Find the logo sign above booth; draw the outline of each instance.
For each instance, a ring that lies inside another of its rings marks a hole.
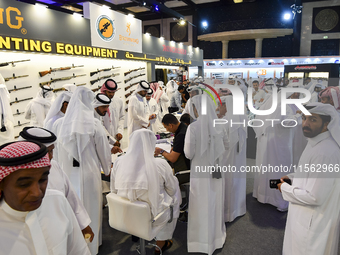
[[[142,22],[139,20],[129,16],[111,10],[90,2],[87,2],[83,4],[84,10],[84,17],[90,19],[91,41],[91,45],[95,47],[101,47],[120,50],[131,51],[141,53],[142,51]]]
[[[34,39],[56,41],[61,41],[74,44],[90,45],[91,41],[89,32],[90,28],[90,21],[82,18],[78,19],[72,15],[52,10],[48,8],[42,8],[34,5],[11,0],[0,0],[0,34],[7,36],[24,37],[30,39]]]

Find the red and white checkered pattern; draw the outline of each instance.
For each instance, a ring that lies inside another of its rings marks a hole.
[[[4,148],[0,151],[0,158],[14,158],[22,156],[33,153],[37,151],[39,151],[40,147],[36,144],[31,142],[17,142],[9,145]],[[7,176],[13,172],[17,170],[21,169],[40,168],[48,166],[51,166],[48,154],[45,155],[45,156],[35,161],[20,165],[14,166],[0,166],[0,182]]]

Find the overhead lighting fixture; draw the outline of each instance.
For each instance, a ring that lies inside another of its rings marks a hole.
[[[184,44],[181,42],[178,44],[181,46]]]
[[[38,8],[44,9],[48,8],[48,6],[43,4],[37,3],[35,3],[35,6]]]
[[[164,37],[162,35],[159,39],[162,41],[164,41]]]
[[[207,21],[203,21],[202,24],[203,28],[207,28],[208,26],[208,22]]]
[[[174,41],[170,41],[170,42],[173,46],[175,43]]]
[[[129,18],[134,18],[134,15],[130,13],[128,15]]]
[[[147,33],[144,34],[148,37],[152,36],[151,35],[151,34],[147,32]]]
[[[146,2],[143,2],[143,6],[146,6]]]
[[[155,5],[154,10],[158,12],[159,10],[159,6],[157,5]]]
[[[179,22],[177,23],[182,26],[186,24],[186,22],[184,18],[180,18]]]
[[[82,18],[82,15],[78,13],[74,12],[73,15],[74,17],[78,19]]]
[[[291,14],[289,13],[285,13],[283,17],[285,21],[286,20],[290,20],[291,18]]]
[[[102,8],[106,10],[110,10],[111,8],[110,7],[106,5],[102,5]]]
[[[242,3],[244,1],[242,0],[233,0],[235,4],[236,3]]]

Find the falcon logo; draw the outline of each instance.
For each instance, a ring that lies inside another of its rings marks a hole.
[[[98,17],[96,24],[96,29],[98,34],[101,38],[102,39],[107,42],[112,41],[115,36],[115,27],[112,19],[109,17],[105,15],[102,15]]]

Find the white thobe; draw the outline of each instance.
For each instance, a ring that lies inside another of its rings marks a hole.
[[[80,156],[79,167],[73,167],[73,159],[67,152],[59,142],[58,145],[58,162],[63,170],[68,176],[75,190],[83,203],[84,206],[90,217],[91,221],[90,226],[95,235],[94,239],[89,245],[91,253],[93,255],[98,253],[98,247],[101,243],[102,208],[102,193],[101,170],[102,169],[105,175],[109,175],[111,164],[111,157],[110,146],[108,142],[104,128],[99,120],[94,118],[94,127],[95,132],[93,136],[90,136],[90,141]],[[56,121],[54,126],[57,126],[56,135],[58,136],[60,128],[61,119]],[[79,137],[77,141],[82,141]]]
[[[130,134],[134,131],[138,129],[145,128],[149,125],[149,108],[146,102],[145,98],[136,93],[136,94],[132,96],[129,100],[128,109],[128,134],[130,137]]]
[[[47,189],[51,189],[58,190],[64,194],[72,209],[75,215],[81,230],[90,225],[91,221],[89,216],[71,184],[68,177],[60,167],[58,163],[53,159],[51,161],[51,165]]]
[[[305,255],[309,254],[326,255],[336,255],[338,248],[340,224],[339,225],[340,213],[340,178],[325,178],[324,173],[298,171],[288,176],[293,179],[292,185],[284,184],[281,185],[282,194],[284,199],[289,202],[289,206],[283,248],[283,255]],[[308,143],[298,164],[304,167],[306,163],[310,168],[314,164],[324,164],[335,167],[335,164],[340,164],[340,148],[328,131],[315,137],[308,139]]]
[[[156,114],[156,118],[150,121],[150,127],[149,125],[148,129],[154,132],[155,133],[159,132],[163,127],[164,130],[164,128],[159,120],[158,116],[159,114],[159,107],[155,99],[151,98],[150,99],[147,103],[149,107],[149,111],[150,115],[152,114]]]
[[[166,115],[168,112],[168,108],[170,105],[170,101],[166,93],[162,93],[161,97],[159,99],[158,104],[160,109],[159,120],[161,121],[164,115]]]
[[[125,113],[124,110],[123,100],[117,97],[114,97],[111,99],[111,103],[109,107],[110,113],[110,114],[107,113],[103,118],[103,122],[104,126],[110,135],[110,141],[112,140],[113,143],[117,142],[116,141],[116,136],[118,133],[123,134],[124,128]]]
[[[219,165],[222,167],[235,166],[236,168],[236,172],[223,172],[224,177],[225,181],[225,189],[224,212],[224,218],[225,222],[231,222],[237,217],[244,215],[246,212],[246,172],[241,172],[240,170],[241,166],[246,166],[246,145],[247,133],[246,128],[239,128],[235,133],[237,132],[239,137],[239,141],[233,145],[230,142],[230,136],[228,130],[230,124],[226,124],[226,132],[223,138],[224,145],[226,150],[223,155]],[[237,135],[236,133],[231,135]]]
[[[6,131],[4,132],[0,132],[0,145],[7,143],[15,141],[14,140],[14,126],[12,122],[11,121],[7,121],[5,124]],[[1,125],[0,127],[1,129]]]
[[[62,112],[60,110],[57,114],[50,119],[48,121],[45,125],[44,128],[52,132],[52,128],[55,121],[65,116],[66,115]]]
[[[156,237],[157,240],[166,240],[171,239],[176,226],[177,219],[179,216],[179,208],[181,201],[181,195],[177,178],[173,174],[172,170],[170,166],[165,160],[161,159],[154,159],[157,165],[157,169],[160,182],[160,192],[158,198],[159,203],[157,213],[158,214],[169,208],[169,205],[173,204],[173,222],[164,224],[164,220],[167,222],[170,218],[170,213],[163,214],[160,219],[156,220],[160,224],[159,228],[162,229],[158,233]],[[128,190],[115,190],[115,178],[117,170],[124,171],[124,165],[120,164],[120,157],[115,162],[111,174],[111,180],[110,182],[111,192],[115,193],[121,197],[128,199],[131,199],[131,201],[140,201],[147,202],[151,206],[148,193],[149,191],[140,189]],[[157,215],[153,215],[154,218]],[[153,225],[155,227],[159,227],[154,225]]]
[[[291,166],[293,162],[293,148],[294,128],[284,127],[281,125],[281,121],[285,119],[295,119],[293,112],[289,105],[287,105],[287,115],[280,115],[280,121],[275,121],[273,127],[269,126],[265,132],[265,133],[257,137],[256,162],[256,166],[264,166],[268,168],[271,167],[273,168],[278,166],[287,167],[291,172],[294,170]],[[269,183],[269,179],[278,179],[290,172],[284,173],[279,171],[275,172],[273,171],[264,173],[260,172],[255,173],[253,192],[253,197],[257,198],[258,201],[262,203],[268,203],[281,209],[284,209],[288,207],[288,203],[283,199],[279,190],[270,188]],[[283,123],[288,126],[292,126],[296,123],[287,122]],[[282,111],[279,106],[275,111]]]
[[[260,89],[256,90],[258,91],[253,90],[253,93],[255,93],[253,96],[254,104],[257,109],[263,104],[266,94],[266,92],[264,90]],[[262,101],[260,100],[263,99]]]
[[[36,127],[43,127],[44,125],[44,121],[50,108],[50,105],[40,103],[40,102],[33,99],[27,106],[25,112],[26,110],[26,113],[25,118],[30,120],[30,125]]]
[[[201,155],[198,153],[201,149],[201,143],[200,138],[202,130],[200,130],[199,118],[197,121],[189,125],[187,131],[185,139],[184,150],[185,156],[191,160],[190,187],[188,221],[188,232],[187,236],[188,244],[188,252],[197,252],[206,253],[210,255],[217,249],[222,248],[225,242],[226,236],[226,231],[223,212],[224,208],[224,178],[216,179],[212,178],[212,175],[208,173],[199,173],[195,171],[196,166],[202,167],[206,166],[209,161],[207,154]]]
[[[319,93],[314,91],[311,96],[311,98],[309,102],[310,103],[318,102],[319,98],[318,95],[319,97]]]
[[[85,255],[91,255],[73,212],[70,206],[62,193],[55,190],[46,190],[41,206],[36,210],[29,212],[23,212],[14,210],[3,200],[0,204],[0,255],[74,255],[78,254]]]

